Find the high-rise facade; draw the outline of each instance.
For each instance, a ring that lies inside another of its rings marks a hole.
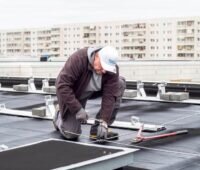
[[[70,24],[55,26],[48,28],[9,30],[4,30],[0,31],[0,55],[7,56],[34,56],[39,57],[45,55],[56,57],[62,56],[63,57],[68,57],[75,51],[83,47],[111,45],[117,49],[122,59],[141,60],[200,60],[200,17],[190,17],[188,18],[175,18],[155,19],[149,20],[129,21],[107,22]]]

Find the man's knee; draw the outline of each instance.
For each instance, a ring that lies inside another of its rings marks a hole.
[[[77,140],[79,138],[80,134],[66,131],[62,129],[60,129],[60,132],[65,139],[70,140]]]
[[[80,122],[77,121],[75,117],[75,116],[71,115],[73,116],[68,115],[67,119],[63,120],[61,116],[61,114],[59,111],[58,114],[56,117],[57,117],[56,121],[53,122],[55,122],[58,129],[61,134],[65,139],[72,140],[77,140],[81,133],[81,126]]]

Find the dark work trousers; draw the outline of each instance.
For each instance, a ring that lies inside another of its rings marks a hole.
[[[55,115],[53,121],[57,128],[60,132],[64,138],[74,140],[78,138],[80,136],[81,132],[81,126],[80,122],[76,120],[76,115],[74,114],[68,113],[64,114],[66,115],[64,119],[61,116],[60,112],[58,110]],[[126,83],[124,78],[120,76],[119,81],[119,89],[115,104],[111,117],[110,122],[109,120],[108,125],[111,125],[115,119],[118,112],[124,91],[126,87]],[[95,124],[91,126],[91,130],[90,133],[92,134],[96,133],[99,123],[96,121],[95,120]],[[85,99],[79,102],[82,104],[82,105],[84,109],[87,101],[87,100],[88,99]],[[100,115],[100,111],[99,111],[96,116],[96,119],[101,119]],[[99,93],[97,94],[100,96],[103,94]],[[95,93],[94,91],[93,95]]]
[[[124,78],[123,77],[119,77],[119,89],[118,94],[116,100],[116,101],[111,117],[110,122],[109,120],[108,125],[111,125],[114,121],[116,118],[116,116],[120,107],[120,105],[122,98],[124,92],[126,87],[126,82]],[[97,132],[97,130],[99,123],[98,121],[95,121],[94,125],[91,126],[90,134],[96,134]],[[96,119],[101,119],[100,110],[99,111],[96,116]]]

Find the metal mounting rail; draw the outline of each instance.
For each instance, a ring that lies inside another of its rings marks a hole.
[[[131,98],[127,97],[123,97],[123,99],[128,100],[146,101],[160,102],[173,103],[179,103],[194,104],[200,104],[200,100],[194,99],[189,99],[181,101],[169,101],[160,99],[156,97],[147,96],[145,97],[137,97]],[[46,94],[55,95],[55,93],[51,93],[42,91],[43,90],[27,91],[21,92],[13,90],[12,88],[6,88],[0,87],[0,91],[9,92],[25,93],[38,94]]]
[[[32,118],[36,118],[40,119],[51,120],[53,119],[53,115],[49,114],[43,117],[31,114],[33,113],[29,111],[24,111],[12,109],[7,109],[4,104],[0,104],[0,114],[10,115],[15,116],[27,117]],[[140,123],[132,124],[134,123],[128,122],[118,121],[114,121],[114,123],[109,127],[120,128],[125,129],[136,130],[140,129]],[[144,131],[148,131],[153,132],[160,131],[165,129],[162,125],[144,124]],[[87,124],[94,124],[94,119],[89,119],[87,122]]]
[[[55,95],[55,93],[45,92],[41,90],[29,91],[17,91],[11,88],[8,88],[0,87],[0,91],[9,92],[25,93],[38,94],[48,94]]]
[[[173,103],[179,103],[194,104],[200,104],[200,100],[193,99],[189,99],[181,101],[173,101],[163,100],[156,97],[150,97],[146,96],[148,97],[136,97],[132,98],[124,97],[122,98],[126,100],[130,100],[145,101],[149,101],[158,102]]]

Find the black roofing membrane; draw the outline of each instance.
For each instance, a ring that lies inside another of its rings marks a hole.
[[[0,92],[0,103],[4,103],[6,106],[6,108],[15,109],[25,109],[34,107],[42,105],[46,104],[45,103],[45,95],[37,94],[22,93],[16,92]]]
[[[77,143],[71,143],[63,141],[57,141],[51,140],[53,141],[47,141],[31,145],[10,150],[2,152],[0,152],[0,169],[5,170],[12,170],[16,169],[23,170],[47,170],[70,165],[81,162],[86,161],[115,153],[116,153],[123,150],[115,149],[102,148],[93,146],[91,146],[81,145]]]
[[[188,130],[188,134],[143,142],[133,145],[137,146],[148,147],[145,149],[140,149],[134,156],[135,161],[132,167],[127,168],[135,169],[139,168],[144,169],[154,169],[185,170],[189,169],[194,170],[200,169],[200,113],[200,105],[196,105],[179,103],[171,103],[149,102],[145,101],[123,100],[119,113],[117,116],[117,120],[122,121],[130,121],[130,116],[138,116],[143,123],[162,124],[166,123],[165,127],[168,129],[158,132],[143,132],[143,135],[148,136],[166,133],[178,130]],[[0,144],[4,144],[10,147],[18,146],[50,138],[54,138],[63,139],[54,129],[51,121],[11,116],[0,115]],[[137,135],[137,131],[113,128],[112,130],[118,132],[121,136],[117,142],[122,144],[110,143],[105,144],[109,145],[125,147],[132,147],[131,140]],[[90,117],[94,117],[100,107],[101,101],[100,99],[92,99],[94,100],[89,100],[86,109],[89,111]],[[25,96],[14,99],[11,98],[8,93],[4,94],[0,93],[2,98],[0,99],[2,104],[4,98],[6,102],[10,97],[16,105],[23,104],[23,107],[27,107],[23,100]],[[34,107],[34,103],[40,101],[42,104],[44,95],[29,94],[28,97],[32,102],[28,103],[28,107]],[[84,135],[89,136],[90,125],[83,125],[82,129],[84,136],[81,136],[79,140],[81,142],[91,143],[91,141]],[[177,121],[171,123],[167,123],[173,120],[193,114],[193,116],[188,118]],[[159,150],[153,150],[147,148],[157,149]],[[14,108],[11,104],[9,107]],[[165,151],[160,151],[159,149],[163,150]]]

